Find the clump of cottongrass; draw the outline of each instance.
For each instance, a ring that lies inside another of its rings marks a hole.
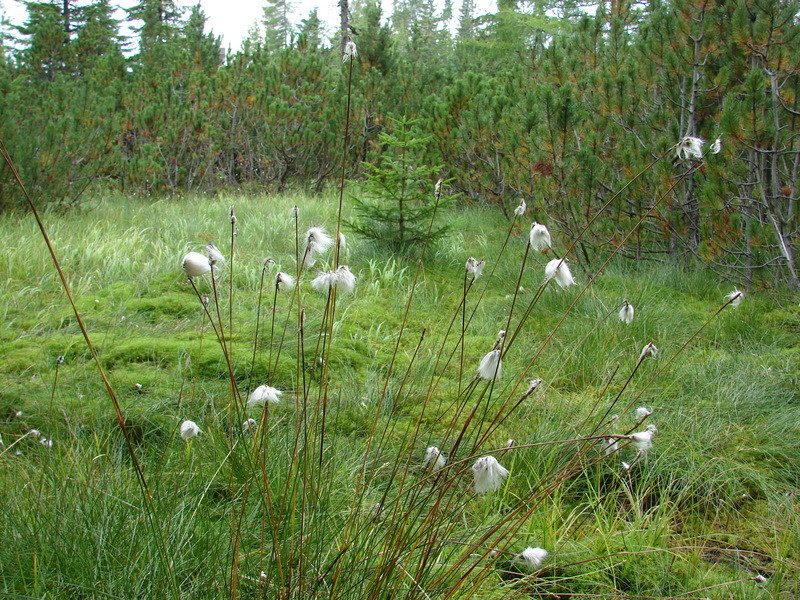
[[[442,469],[446,463],[446,459],[439,449],[438,447],[433,446],[426,448],[426,451],[422,466],[426,470],[436,471]]]
[[[523,552],[515,557],[518,562],[523,562],[528,571],[532,573],[538,571],[543,563],[549,555],[548,551],[538,547],[527,547]]]
[[[201,433],[201,430],[197,424],[193,421],[189,420],[185,420],[180,427],[180,436],[185,442],[197,436]]]
[[[631,324],[633,320],[634,316],[634,308],[632,304],[625,300],[619,312],[619,318],[623,323],[627,324]]]
[[[540,251],[543,253],[547,253],[548,249],[552,246],[551,236],[549,231],[545,225],[538,223],[534,221],[531,225],[529,236],[530,246],[536,251]]]
[[[210,271],[211,269],[211,265],[208,257],[200,253],[192,251],[186,254],[183,258],[181,264],[183,270],[189,279],[190,278],[198,277]]]
[[[509,473],[493,456],[485,456],[476,460],[472,467],[474,479],[474,492],[480,494],[490,491],[496,491],[502,486]]]
[[[686,136],[680,140],[676,146],[676,154],[678,159],[685,160],[693,159],[700,160],[703,158],[703,144],[706,142],[702,138],[690,136]]]
[[[467,273],[472,275],[473,280],[479,278],[482,274],[483,269],[485,265],[485,260],[482,259],[479,261],[473,257],[470,257],[466,262],[465,268]]]
[[[273,387],[266,385],[260,385],[252,391],[248,398],[247,404],[251,407],[258,406],[264,406],[267,404],[276,404],[280,402],[281,391]]]
[[[295,278],[292,276],[284,272],[277,272],[275,283],[277,291],[290,290],[294,287],[295,283]]]
[[[725,300],[730,301],[729,303],[731,308],[736,308],[740,305],[742,301],[745,293],[737,289],[733,289],[735,290],[725,296]]]
[[[573,277],[565,259],[555,259],[548,262],[545,268],[545,282],[546,282],[554,278],[561,288],[566,288],[577,283]]]
[[[641,352],[639,358],[639,362],[647,358],[656,358],[660,350],[651,342],[646,345]]]
[[[517,216],[521,216],[525,214],[527,207],[526,203],[524,199],[521,199],[519,205],[515,208],[514,213]]]

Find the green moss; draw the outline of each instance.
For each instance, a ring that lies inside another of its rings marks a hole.
[[[128,310],[142,314],[149,322],[160,323],[170,319],[195,317],[199,319],[202,312],[202,308],[197,298],[186,294],[174,292],[170,292],[152,297],[143,297],[130,300],[125,304]]]

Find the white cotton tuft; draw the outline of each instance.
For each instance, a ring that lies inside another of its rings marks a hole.
[[[184,273],[190,278],[198,277],[210,271],[211,267],[208,257],[196,252],[188,252],[183,258],[181,264]]]
[[[538,570],[549,555],[547,551],[538,547],[528,547],[517,557],[523,561],[524,561],[526,567],[530,572],[534,572]]]
[[[353,293],[356,283],[356,279],[347,265],[340,265],[335,273],[335,280],[333,284],[337,291],[341,291],[347,293]]]
[[[633,446],[641,453],[646,453],[652,446],[652,440],[654,436],[658,431],[657,427],[652,424],[647,426],[645,431],[633,433],[630,436]]]
[[[635,420],[639,421],[643,420],[654,413],[647,407],[638,407],[635,412]]]
[[[472,467],[474,479],[474,491],[479,494],[489,491],[496,491],[502,486],[509,473],[493,456],[485,456],[476,460]]]
[[[343,56],[343,62],[347,62],[348,59],[355,59],[358,55],[357,48],[355,42],[351,40],[348,40],[345,45]]]
[[[311,286],[314,291],[326,293],[333,287],[333,283],[336,277],[336,272],[332,271],[328,271],[320,274],[311,281]]]
[[[482,259],[479,261],[473,257],[470,257],[466,262],[465,268],[467,273],[472,275],[473,279],[477,279],[482,275],[482,271],[485,265],[485,260]]]
[[[271,404],[275,404],[279,403],[282,392],[277,389],[267,385],[261,385],[251,392],[247,402],[248,406],[264,406],[268,403]]]
[[[347,245],[347,241],[344,233],[343,232],[339,232],[338,237],[338,244],[340,249],[345,249]]]
[[[248,419],[244,421],[242,425],[242,429],[243,433],[246,433],[257,430],[258,424],[256,420],[252,418],[248,418]]]
[[[641,352],[639,358],[639,362],[647,358],[656,358],[660,350],[651,342],[646,345]]]
[[[198,425],[193,421],[189,420],[185,420],[180,427],[180,436],[185,442],[197,436],[201,431]]]
[[[210,243],[206,246],[206,250],[208,257],[208,261],[213,267],[217,263],[226,262],[223,256],[216,246],[212,243]]]
[[[524,199],[521,199],[519,205],[515,208],[514,213],[517,216],[521,216],[525,214],[527,207],[527,205]]]
[[[633,320],[634,316],[634,309],[633,305],[626,300],[623,305],[619,312],[619,319],[626,324],[631,324]]]
[[[710,147],[710,151],[711,153],[716,155],[717,154],[721,151],[721,137],[718,137],[713,143]]]
[[[312,227],[307,230],[305,238],[306,244],[306,250],[304,260],[305,267],[311,267],[316,261],[317,257],[327,252],[333,244],[333,240],[322,227]]]
[[[740,305],[742,301],[744,296],[744,292],[737,290],[739,289],[733,289],[735,290],[725,296],[726,300],[730,301],[731,308],[736,308]]]
[[[534,222],[531,225],[529,237],[531,247],[536,251],[540,251],[545,252],[545,249],[550,248],[552,244],[551,237],[549,231],[545,225]]]
[[[276,287],[278,291],[285,290],[289,290],[293,288],[295,284],[295,278],[292,276],[284,272],[279,272],[276,276]]]
[[[440,451],[438,447],[432,446],[426,449],[426,453],[423,462],[423,468],[435,471],[444,467],[446,463],[446,460],[444,456]]]
[[[680,140],[676,146],[676,154],[678,159],[685,160],[693,159],[700,160],[703,158],[703,144],[706,142],[702,138],[690,136],[686,136]]]
[[[485,355],[481,361],[478,368],[478,376],[482,379],[491,381],[500,379],[502,375],[502,369],[501,352],[499,349],[495,349]]]
[[[549,261],[545,268],[545,281],[549,281],[551,279],[555,279],[558,284],[561,288],[566,288],[577,283],[574,279],[567,264],[565,259],[556,259]]]

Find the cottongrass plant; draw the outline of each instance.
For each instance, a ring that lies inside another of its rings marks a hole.
[[[378,384],[363,398],[343,386],[344,370],[338,355],[350,340],[333,325],[347,322],[348,310],[362,299],[338,295],[355,287],[355,274],[338,262],[338,249],[321,287],[302,278],[307,263],[296,250],[296,285],[290,287],[278,273],[274,291],[292,292],[280,314],[273,301],[273,318],[282,320],[284,332],[297,322],[297,345],[269,334],[278,354],[266,373],[252,375],[266,382],[254,403],[266,405],[286,389],[285,407],[272,414],[265,410],[260,423],[244,418],[236,368],[228,361],[232,403],[227,413],[210,407],[208,417],[195,416],[211,434],[186,455],[186,476],[199,478],[194,497],[178,476],[160,484],[159,494],[172,499],[179,526],[164,522],[177,533],[169,539],[182,588],[200,590],[202,581],[214,581],[206,597],[319,598],[468,598],[483,593],[515,598],[521,592],[499,580],[492,553],[516,557],[534,579],[549,555],[541,548],[520,549],[531,539],[545,538],[546,518],[555,499],[569,494],[575,481],[595,469],[616,476],[619,469],[611,468],[626,442],[639,454],[650,451],[641,435],[656,431],[613,434],[607,414],[619,404],[622,415],[636,406],[654,379],[630,391],[642,360],[656,353],[653,343],[647,346],[621,386],[612,375],[598,374],[599,391],[571,436],[549,437],[541,422],[554,407],[540,378],[531,380],[546,359],[556,327],[535,347],[521,343],[535,318],[547,281],[540,284],[523,310],[514,312],[532,241],[529,236],[523,257],[503,250],[492,259],[484,290],[499,283],[494,269],[505,260],[519,272],[513,298],[491,317],[503,328],[493,349],[481,360],[477,375],[462,387],[450,381],[458,350],[474,365],[486,349],[465,343],[465,335],[481,325],[476,316],[486,305],[481,291],[468,312],[463,299],[443,321],[453,325],[460,315],[462,322],[435,341],[432,365],[425,362],[431,341],[408,316],[420,283],[421,261],[407,291],[394,349],[380,371]],[[326,418],[331,432],[347,425],[347,415],[356,413],[362,401],[365,411],[351,435],[326,435]],[[321,232],[306,237],[305,254],[322,260]],[[217,559],[189,567],[180,559],[195,552],[198,556],[211,546]],[[555,525],[560,537],[583,531],[581,518]],[[581,511],[607,504],[625,510],[614,498],[587,498]],[[213,321],[223,353],[234,342],[223,333],[219,312]],[[565,564],[556,544],[547,567],[558,574]],[[620,486],[635,486],[635,475],[647,475],[644,461]],[[215,466],[209,471],[194,472],[202,456]],[[544,466],[529,466],[534,457],[553,456]],[[231,524],[228,538],[218,523],[220,514]],[[187,420],[179,429],[187,434],[200,428]],[[537,419],[523,419],[518,413],[529,406]],[[237,256],[247,266],[247,249],[242,245]],[[610,453],[603,448],[610,438],[618,446]],[[336,302],[347,303],[337,322]],[[212,519],[198,520],[210,504]],[[623,592],[608,588],[609,598]],[[423,469],[419,468],[419,455],[424,451]],[[563,312],[566,319],[577,299]]]

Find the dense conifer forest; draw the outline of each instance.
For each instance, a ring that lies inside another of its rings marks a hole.
[[[144,0],[127,14],[135,35],[124,39],[110,1],[27,2],[28,21],[4,40],[0,66],[0,135],[17,163],[21,176],[40,203],[75,204],[100,187],[145,197],[237,189],[275,192],[291,189],[319,192],[338,178],[343,150],[348,155],[346,177],[357,181],[391,149],[381,141],[401,118],[413,124],[403,135],[419,141],[405,157],[410,168],[426,168],[432,183],[441,175],[462,203],[484,203],[508,214],[522,199],[573,239],[614,193],[631,183],[580,242],[575,259],[592,263],[642,220],[621,254],[637,260],[700,261],[749,287],[783,285],[798,289],[798,172],[800,168],[800,7],[792,0],[616,0],[596,3],[594,15],[574,1],[499,2],[496,13],[476,18],[473,2],[438,9],[432,0],[396,0],[389,15],[373,0],[352,2],[341,23],[359,49],[351,70],[342,60],[342,31],[326,37],[315,11],[297,23],[288,21],[285,0],[267,0],[263,21],[237,53],[224,52],[199,7],[183,12],[170,0]],[[0,207],[21,207],[21,197],[6,165],[0,166]],[[341,143],[348,81],[352,91],[349,137]],[[685,137],[704,139],[698,153],[682,151],[676,144]]]

